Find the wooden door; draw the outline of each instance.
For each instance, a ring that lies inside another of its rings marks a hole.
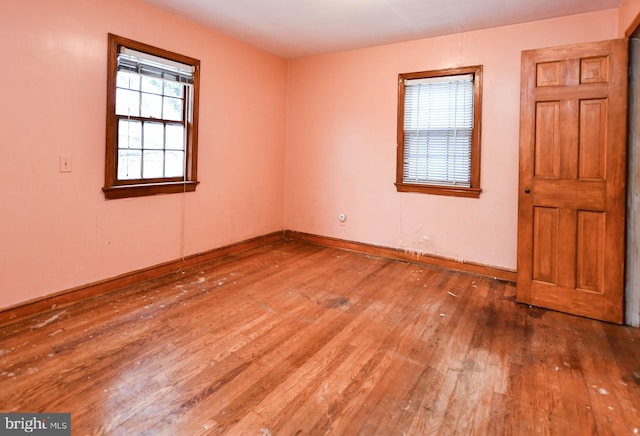
[[[522,53],[518,246],[517,298],[519,302],[622,324],[624,276],[627,87],[627,40],[613,40],[600,42],[526,51]]]

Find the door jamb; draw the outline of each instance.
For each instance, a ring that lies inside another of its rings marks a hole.
[[[626,35],[629,39],[629,72],[628,121],[627,197],[626,273],[625,282],[625,323],[640,328],[640,79],[639,75],[640,61],[640,14],[632,25],[636,28],[631,31],[627,30]]]

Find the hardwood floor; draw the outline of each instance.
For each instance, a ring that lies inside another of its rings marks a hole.
[[[284,241],[228,257],[23,320],[0,328],[0,412],[71,412],[73,435],[165,435],[230,434],[256,435],[323,434],[439,434],[601,434],[632,435],[640,433],[640,329],[633,329],[515,304],[515,285],[491,279],[302,243]]]

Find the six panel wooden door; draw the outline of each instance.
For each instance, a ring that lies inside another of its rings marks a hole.
[[[518,239],[517,298],[519,302],[617,323],[623,323],[626,154],[627,82],[627,40],[614,40],[527,51],[522,52],[522,63]]]

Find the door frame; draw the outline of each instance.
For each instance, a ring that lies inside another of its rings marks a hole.
[[[640,328],[640,73],[640,25],[636,27],[631,33],[627,32],[629,40],[629,74],[628,87],[629,91],[628,104],[628,138],[627,161],[628,165],[627,196],[626,274],[625,283],[625,323]]]

